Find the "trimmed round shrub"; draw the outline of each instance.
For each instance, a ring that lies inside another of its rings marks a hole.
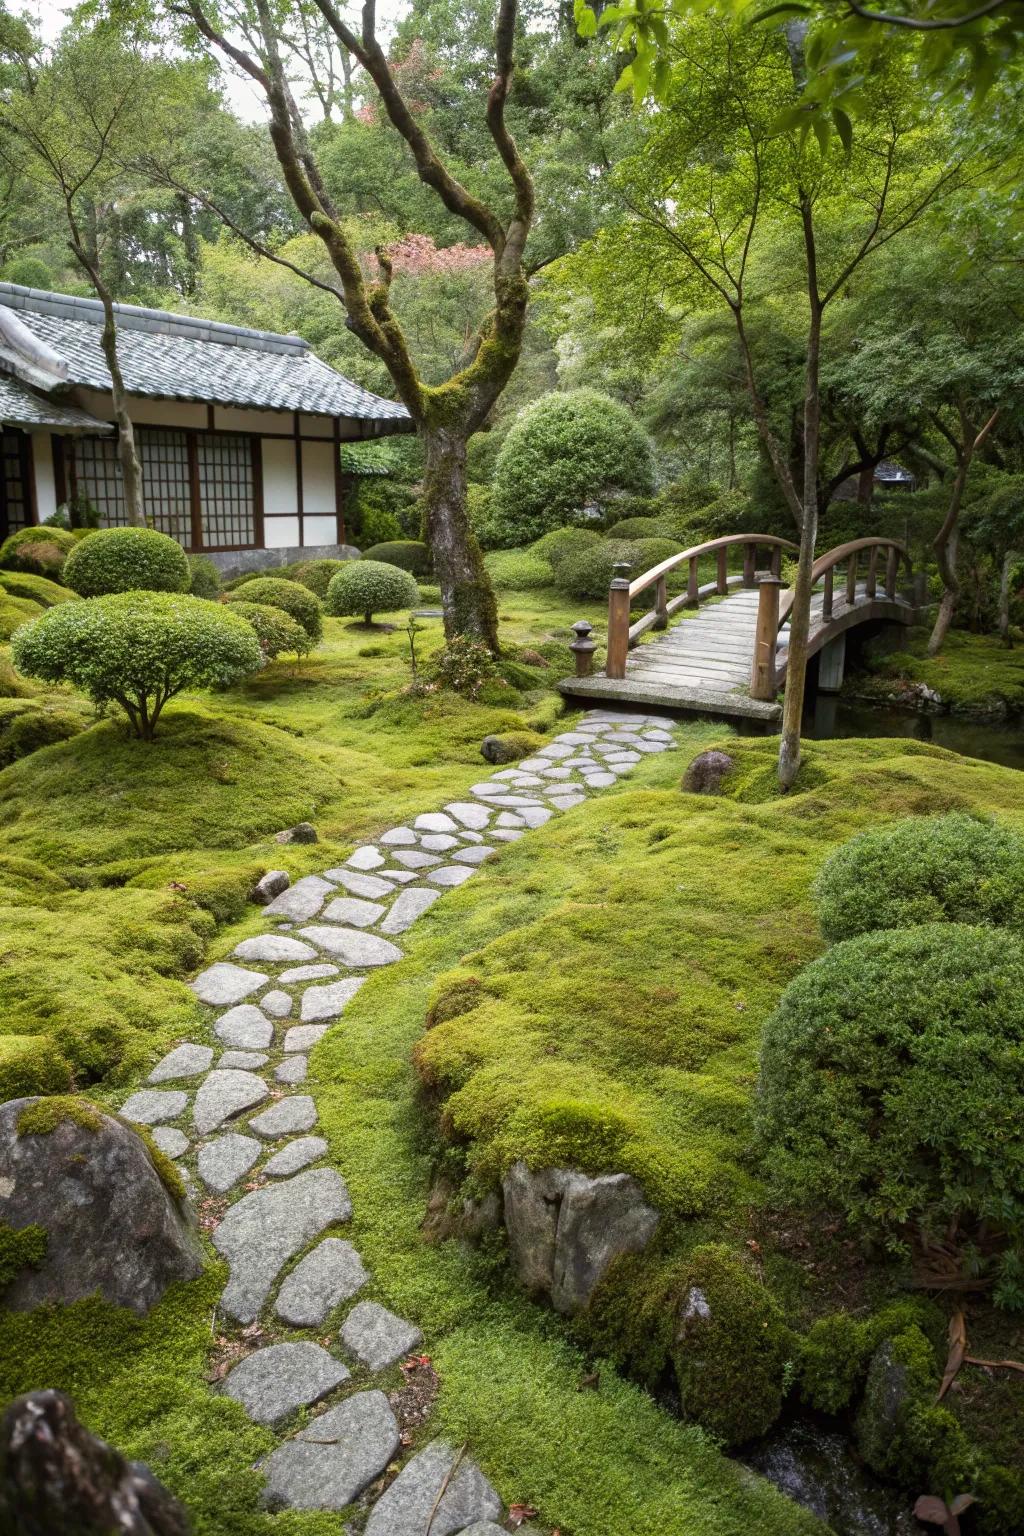
[[[53,581],[60,581],[66,559],[78,542],[71,532],[48,525],[23,529],[9,536],[0,547],[0,569],[22,572],[45,577]]]
[[[988,1246],[998,1239],[996,1299],[1020,1301],[1010,1282],[1024,1267],[1024,1144],[1018,1131],[1024,1117],[1024,945],[1005,930],[938,922],[910,929],[868,933],[833,946],[792,981],[764,1029],[755,1120],[764,1164],[787,1199],[840,1212],[851,1226],[903,1253],[917,1235],[956,1241],[969,1248],[986,1225]],[[973,1259],[981,1265],[992,1247],[980,1246]]]
[[[219,597],[221,587],[219,570],[209,557],[201,555],[188,556],[190,575],[189,590],[193,596],[213,601]]]
[[[673,555],[681,553],[684,546],[677,541],[666,536],[661,537],[643,538],[631,541],[635,554],[635,562],[634,575],[639,575]],[[670,578],[676,573],[670,573]]]
[[[119,527],[95,531],[77,543],[65,560],[64,582],[81,596],[89,598],[136,590],[187,593],[192,582],[188,558],[177,541],[153,529],[133,527]]]
[[[14,662],[21,672],[48,682],[70,682],[100,706],[115,702],[126,712],[136,736],[151,741],[166,701],[184,690],[225,687],[263,666],[263,655],[251,627],[224,607],[188,595],[133,591],[55,607],[18,631],[11,646]]]
[[[318,560],[300,563],[289,569],[286,578],[298,583],[314,593],[321,603],[324,601],[331,578],[347,562],[337,559],[326,558]]]
[[[530,552],[545,561],[553,570],[557,570],[562,561],[582,551],[596,546],[602,542],[601,535],[594,530],[575,527],[555,529],[544,535],[530,546]]]
[[[598,599],[606,598],[616,563],[628,563],[631,568],[630,577],[637,575],[639,571],[635,544],[606,540],[567,555],[560,559],[555,571],[555,584],[559,591],[573,597]]]
[[[599,502],[616,492],[650,493],[654,485],[654,463],[650,439],[626,406],[591,388],[546,394],[520,412],[505,438],[496,461],[492,501],[488,521],[492,538],[499,533],[503,547],[518,547],[551,530],[579,520],[587,503]]]
[[[231,603],[231,613],[241,617],[253,629],[263,654],[268,659],[273,659],[282,654],[306,655],[312,648],[313,643],[305,629],[281,609],[267,605],[236,600]]]
[[[411,607],[419,601],[419,590],[413,576],[395,565],[363,559],[350,562],[332,578],[328,589],[327,611],[336,616],[362,616],[367,624],[372,623],[374,613],[387,613]]]
[[[498,590],[533,590],[551,586],[554,579],[552,569],[547,562],[528,550],[498,550],[485,556],[484,564],[493,585]]]
[[[361,559],[376,561],[396,566],[416,576],[426,576],[431,573],[432,565],[428,546],[420,540],[401,540],[377,544],[363,552]]]
[[[314,645],[321,640],[323,631],[323,608],[317,596],[297,581],[270,577],[255,577],[235,589],[227,595],[227,602],[241,601],[280,608],[303,627]]]
[[[1003,925],[1024,932],[1024,837],[1009,827],[980,820],[961,812],[940,817],[907,819],[892,826],[865,832],[830,854],[813,886],[822,933],[829,942],[837,942],[871,930],[906,928],[937,921]]]
[[[607,537],[613,540],[637,540],[653,538],[673,538],[676,532],[669,520],[652,516],[638,516],[625,519],[608,528]]]

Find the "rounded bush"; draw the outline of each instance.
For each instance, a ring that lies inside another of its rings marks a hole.
[[[210,600],[218,599],[220,593],[220,574],[217,567],[209,557],[201,555],[188,556],[190,575],[189,590],[193,596]]]
[[[288,570],[287,579],[298,583],[314,593],[321,603],[324,601],[331,578],[346,562],[331,557],[318,560],[299,563]]]
[[[227,595],[227,602],[241,601],[280,608],[304,628],[311,641],[315,644],[321,640],[323,631],[323,608],[316,595],[297,581],[266,577],[253,577]]]
[[[1024,837],[1008,827],[957,812],[941,817],[907,819],[895,825],[865,832],[830,854],[813,886],[822,933],[829,942],[837,942],[871,930],[905,928],[941,920],[1001,925],[1024,931]]]
[[[637,540],[653,538],[674,538],[674,527],[670,520],[653,516],[638,516],[627,518],[608,528],[607,537],[613,540]]]
[[[419,590],[413,576],[394,565],[364,559],[349,563],[332,578],[328,589],[327,611],[336,616],[362,616],[367,624],[371,623],[374,612],[389,612],[412,607],[419,599]]]
[[[49,608],[60,603],[78,601],[77,596],[66,587],[47,578],[28,573],[0,571],[0,591],[12,596],[30,601],[43,608]]]
[[[153,529],[132,527],[119,527],[95,531],[74,545],[65,562],[64,581],[81,596],[89,598],[135,590],[187,593],[191,583],[191,572],[187,556],[175,540]]]
[[[69,682],[102,706],[114,701],[126,712],[137,736],[151,741],[165,702],[183,690],[227,686],[261,667],[264,658],[251,627],[224,607],[188,595],[134,591],[54,607],[17,632],[12,644],[13,660],[20,671],[48,682]]]
[[[638,574],[639,568],[635,543],[606,540],[564,556],[555,569],[555,584],[558,590],[572,597],[597,599],[606,598],[615,565],[619,563],[630,564],[632,577]]]
[[[833,946],[792,981],[764,1029],[756,1110],[757,1131],[765,1165],[788,1199],[841,1212],[850,1224],[902,1251],[915,1233],[970,1244],[983,1224],[1001,1240],[1000,1274],[1020,1274],[1024,1260],[1024,1145],[1018,1131],[1024,1115],[1024,945],[1005,930],[937,922],[910,929],[868,933]]]
[[[0,547],[0,569],[16,571],[45,577],[60,582],[66,558],[78,543],[73,534],[58,527],[48,525],[23,529],[9,536]]]
[[[273,659],[282,654],[305,655],[312,647],[312,642],[306,630],[281,609],[267,605],[236,600],[231,603],[231,612],[244,620],[253,629],[263,654],[268,659]]]
[[[654,484],[654,458],[648,435],[625,406],[593,389],[549,393],[522,410],[512,425],[497,456],[489,524],[502,535],[501,545],[519,547],[552,529],[579,520],[587,503],[599,502],[615,492],[650,493]]]
[[[586,549],[593,548],[602,542],[601,535],[594,530],[576,527],[564,527],[555,529],[544,535],[530,546],[530,552],[544,560],[556,571],[563,560]]]
[[[362,559],[380,562],[396,566],[416,576],[426,576],[430,574],[432,566],[429,550],[424,542],[413,540],[401,540],[377,544],[363,552]]]
[[[528,550],[498,550],[485,556],[484,564],[493,585],[497,590],[533,590],[551,586],[554,578],[552,569],[544,560]]]

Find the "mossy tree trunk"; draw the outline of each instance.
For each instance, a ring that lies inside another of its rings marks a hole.
[[[496,601],[484,567],[480,550],[469,523],[466,493],[466,438],[462,433],[445,427],[423,432],[426,455],[425,493],[427,536],[441,588],[447,639],[461,633],[481,640],[493,653],[498,646]]]

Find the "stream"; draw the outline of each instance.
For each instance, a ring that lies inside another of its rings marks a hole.
[[[809,739],[863,738],[906,738],[929,742],[965,756],[1024,770],[1024,728],[1020,722],[985,723],[950,714],[925,714],[858,704],[838,695],[818,693],[810,699],[804,725]]]

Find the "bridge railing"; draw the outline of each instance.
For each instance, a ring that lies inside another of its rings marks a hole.
[[[882,537],[869,537],[847,542],[820,556],[811,568],[814,587],[822,582],[822,607],[819,628],[825,628],[836,619],[836,571],[839,566],[845,566],[845,588],[838,600],[840,610],[853,608],[857,604],[862,565],[864,565],[864,602],[875,601],[878,596],[879,570],[884,556],[883,592],[888,601],[896,601],[900,564],[906,563],[908,583],[913,579],[912,560],[905,546],[895,540]],[[780,632],[790,621],[794,598],[793,588],[781,593],[782,582],[776,576],[760,582],[759,603],[750,689],[752,698],[763,700],[774,699],[785,674],[785,662],[780,667],[777,657]]]
[[[671,556],[635,579],[629,580],[629,565],[615,566],[616,574],[610,584],[606,676],[613,679],[625,678],[628,652],[649,629],[665,629],[673,615],[686,606],[696,607],[704,598],[725,594],[736,585],[751,588],[756,585],[758,551],[768,551],[770,573],[778,580],[783,550],[796,552],[799,547],[790,541],[771,535],[735,534],[710,540]],[[687,568],[687,586],[684,592],[670,599],[668,595],[668,577],[685,564]],[[716,555],[716,580],[703,584],[699,582],[699,561],[712,554]],[[652,606],[631,625],[630,619],[635,598],[649,589],[652,593]],[[729,575],[729,554],[742,548],[742,572]]]

